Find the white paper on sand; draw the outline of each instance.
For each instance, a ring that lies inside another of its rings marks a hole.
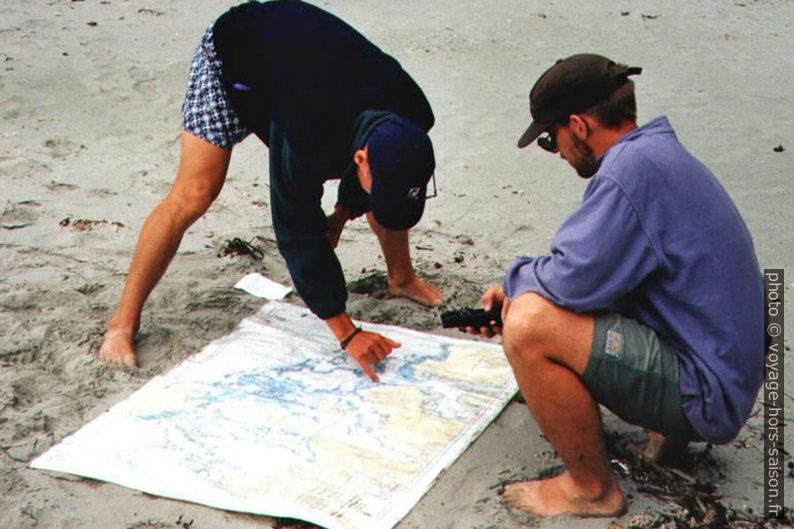
[[[422,333],[392,326],[363,324],[365,329],[380,332],[402,343],[379,367],[380,383],[372,383],[334,341],[323,322],[302,308],[272,301],[228,336],[215,341],[165,375],[156,378],[32,462],[33,468],[64,472],[120,484],[152,494],[236,511],[306,520],[331,529],[391,529],[428,490],[441,471],[448,467],[499,413],[517,390],[512,374],[498,346]]]
[[[252,295],[271,300],[281,300],[292,291],[292,287],[285,286],[275,282],[257,273],[249,273],[237,282],[234,286],[247,292]]]

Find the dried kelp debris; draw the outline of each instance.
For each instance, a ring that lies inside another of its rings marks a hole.
[[[255,246],[251,243],[238,238],[234,238],[226,241],[218,252],[218,257],[233,256],[248,256],[258,261],[264,259],[264,254],[263,250]]]
[[[661,466],[642,457],[635,443],[625,435],[607,434],[607,443],[613,468],[619,474],[635,483],[637,491],[669,504],[670,508],[667,512],[645,513],[631,517],[626,526],[614,521],[607,529],[724,529],[728,528],[749,529],[771,529],[794,527],[794,514],[787,507],[778,519],[763,519],[763,513],[755,513],[752,509],[738,510],[721,502],[722,498],[713,483],[725,477],[718,462],[714,457],[709,444],[703,452],[686,454],[669,466]]]

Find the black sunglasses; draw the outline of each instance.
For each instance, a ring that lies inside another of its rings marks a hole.
[[[427,193],[427,190],[426,192],[425,199],[429,199],[433,198],[437,196],[437,191],[436,187],[435,176],[432,172],[431,177],[433,186],[433,190],[432,195]]]
[[[548,129],[543,132],[541,136],[537,140],[537,144],[543,149],[549,152],[554,152],[558,149],[557,140],[557,135],[559,131],[553,133],[554,127],[561,127],[567,125],[568,121],[562,121],[553,125]],[[582,119],[587,129],[587,134],[589,134],[591,129],[587,120],[583,118]]]
[[[550,152],[554,152],[558,149],[557,140],[557,135],[559,131],[559,127],[565,126],[568,121],[560,121],[553,124],[546,129],[538,139],[537,142],[540,147],[546,151]]]
[[[557,149],[556,134],[549,131],[545,131],[537,140],[537,144],[544,150],[549,152],[553,152]]]

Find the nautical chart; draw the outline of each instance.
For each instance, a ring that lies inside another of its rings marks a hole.
[[[64,472],[111,482],[156,495],[237,511],[306,520],[331,529],[392,529],[426,492],[442,470],[449,466],[499,413],[517,390],[511,371],[499,346],[417,332],[397,327],[363,323],[365,329],[379,332],[402,343],[379,367],[380,383],[372,383],[353,360],[340,350],[324,323],[303,308],[271,301],[229,335],[214,342],[166,374],[156,378],[31,463],[34,468]]]

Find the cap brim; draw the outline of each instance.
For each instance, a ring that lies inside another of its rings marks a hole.
[[[421,219],[423,215],[425,203],[425,199],[417,199],[419,200],[403,201],[399,204],[393,203],[388,205],[372,203],[372,213],[379,224],[387,229],[401,231],[413,228]]]
[[[520,148],[524,148],[535,140],[547,127],[547,125],[543,124],[533,121],[518,141],[517,146]]]
[[[415,194],[411,195],[404,194],[406,191],[384,184],[385,182],[377,177],[377,172],[373,171],[373,176],[370,194],[370,204],[372,213],[380,225],[391,230],[408,230],[417,224],[423,215],[426,198],[427,184],[418,187]],[[376,168],[371,165],[371,170]]]

